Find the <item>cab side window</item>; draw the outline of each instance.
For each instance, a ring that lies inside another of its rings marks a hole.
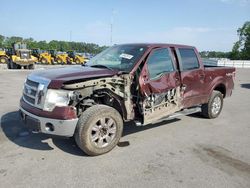
[[[195,52],[194,49],[186,48],[180,48],[179,51],[180,56],[181,60],[182,68],[183,71],[188,70],[196,69],[199,68],[199,63]]]
[[[168,49],[167,48],[163,48],[161,49],[157,49],[152,52],[149,57],[147,63],[150,79],[153,79],[158,78],[167,73],[175,71],[174,70],[174,68],[170,53]]]

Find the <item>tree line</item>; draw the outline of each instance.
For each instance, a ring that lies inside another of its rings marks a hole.
[[[78,42],[73,42],[63,41],[53,40],[48,42],[46,41],[37,41],[32,38],[24,38],[16,36],[6,37],[2,35],[0,35],[0,48],[11,48],[13,43],[18,42],[22,42],[26,43],[28,48],[31,49],[36,49],[47,50],[51,49],[61,51],[68,51],[73,50],[79,52],[83,52],[87,53],[96,54],[107,48],[107,46],[100,46],[96,44],[92,43]]]
[[[207,51],[203,51],[200,53],[202,57],[211,58],[211,57],[216,58],[226,58],[234,60],[250,60],[250,21],[248,21],[244,23],[242,27],[238,28],[237,33],[237,34],[239,38],[234,44],[231,51],[229,52],[225,52]]]
[[[74,50],[78,52],[82,52],[96,54],[108,47],[106,46],[100,46],[96,44],[92,43],[78,42],[73,42],[61,41],[53,40],[48,42],[46,41],[36,41],[32,38],[27,38],[27,39],[20,37],[15,36],[9,37],[7,37],[0,35],[0,48],[8,48],[12,46],[12,43],[17,42],[26,42],[29,49],[38,48],[44,50],[52,49],[61,51],[65,51]],[[207,51],[204,51],[200,52],[201,56],[205,58],[226,58],[234,60],[238,59],[239,60],[250,60],[250,21],[248,21],[244,23],[242,27],[237,30],[237,34],[239,38],[239,40],[235,42],[230,52]]]

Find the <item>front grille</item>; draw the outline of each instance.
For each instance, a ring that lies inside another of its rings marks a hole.
[[[32,86],[32,87],[36,87],[36,89],[39,85],[39,83],[32,81],[28,79],[26,80],[26,84]]]
[[[25,94],[23,94],[24,99],[29,103],[30,103],[34,105],[35,103],[35,99]]]
[[[25,85],[24,83],[23,96],[24,100],[29,103],[33,105],[37,104],[36,103],[37,91],[38,91],[39,83],[32,81],[28,79],[27,78]]]
[[[29,75],[25,83],[24,84],[23,93],[23,97],[22,97],[24,101],[32,106],[37,107],[35,108],[43,109],[44,104],[47,91],[47,88],[50,82],[51,81],[45,78],[39,77],[38,77],[34,75]]]
[[[38,92],[33,88],[29,88],[27,85],[24,89],[24,93],[27,94],[32,95],[30,96],[35,97],[36,96],[36,92]]]

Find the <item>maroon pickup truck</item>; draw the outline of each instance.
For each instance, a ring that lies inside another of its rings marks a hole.
[[[198,52],[195,47],[182,45],[164,44],[126,44],[112,46],[94,57],[84,66],[73,66],[66,68],[52,69],[39,71],[35,71],[28,76],[24,85],[23,95],[20,101],[20,111],[21,117],[25,124],[34,131],[55,135],[70,137],[74,136],[77,144],[83,151],[89,155],[99,155],[107,152],[113,149],[117,144],[122,134],[124,122],[133,121],[139,126],[147,125],[154,126],[154,123],[179,116],[198,112],[206,118],[216,118],[221,112],[224,98],[230,96],[234,87],[235,68],[209,66],[203,65]]]

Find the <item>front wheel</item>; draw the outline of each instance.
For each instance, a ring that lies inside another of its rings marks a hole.
[[[8,69],[21,69],[21,66],[17,64],[11,60],[10,60],[8,64]]]
[[[218,117],[221,112],[223,105],[223,96],[221,92],[217,91],[213,91],[211,96],[207,104],[203,104],[202,107],[202,115],[207,118],[212,119]]]
[[[123,121],[121,116],[118,111],[111,107],[104,105],[94,105],[83,112],[81,116],[78,121],[76,131],[74,136],[77,144],[86,154],[93,156],[100,155],[108,152],[112,150],[116,146],[120,139],[122,135],[123,127]]]
[[[13,68],[11,66],[11,62],[9,60],[7,63],[7,68],[9,69]]]
[[[29,66],[28,64],[28,69],[32,69],[33,71],[34,67],[34,64],[30,64]]]

